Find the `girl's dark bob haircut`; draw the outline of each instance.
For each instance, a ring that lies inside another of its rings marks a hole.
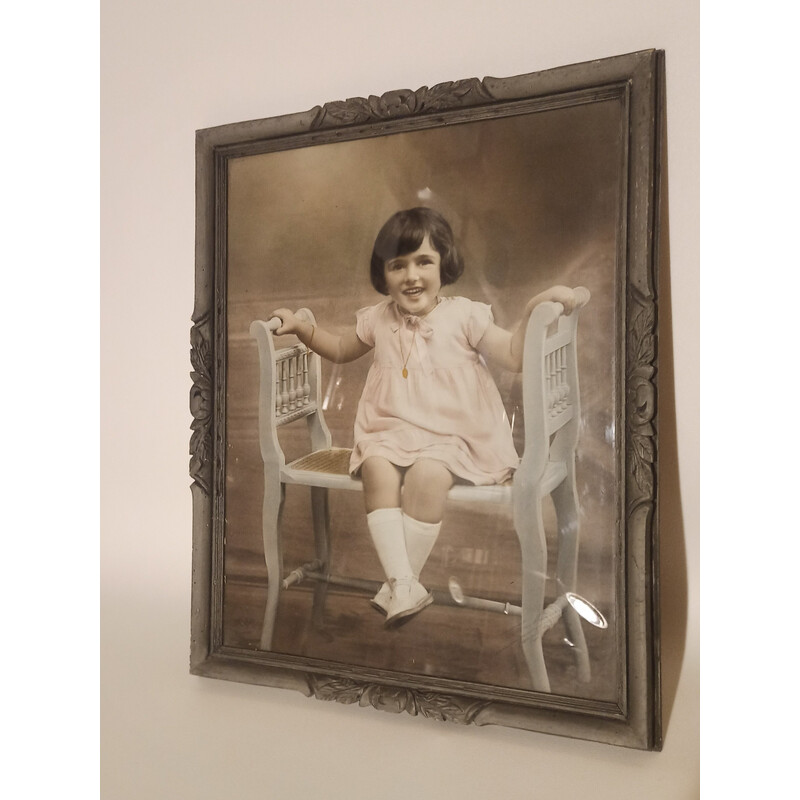
[[[440,278],[442,286],[455,283],[464,271],[464,262],[456,247],[453,233],[448,221],[437,211],[423,206],[397,212],[387,220],[377,235],[371,258],[370,275],[373,286],[381,294],[388,295],[388,289],[385,278],[385,263],[395,257],[407,255],[418,250],[427,234],[434,249],[441,255]]]

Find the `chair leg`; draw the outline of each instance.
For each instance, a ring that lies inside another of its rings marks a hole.
[[[539,490],[524,488],[515,482],[514,501],[514,524],[520,542],[522,562],[521,644],[531,677],[533,689],[537,691],[550,692],[550,685],[543,653],[541,623],[544,605],[547,565],[547,548]]]
[[[329,572],[330,555],[329,520],[328,489],[320,487],[311,487],[311,503],[315,553],[315,558],[322,564],[320,571],[327,576]],[[328,589],[328,581],[316,581],[314,588],[312,618],[314,625],[319,629],[323,627],[324,610]]]
[[[560,594],[576,591],[579,535],[579,518],[574,475],[574,468],[571,468],[567,477],[553,492],[552,496],[558,523],[559,542],[557,564],[557,580]],[[563,617],[569,639],[573,646],[573,651],[576,662],[578,680],[585,683],[590,681],[591,673],[588,650],[580,617],[573,607],[567,603],[563,613]]]
[[[283,571],[283,562],[280,535],[280,525],[285,495],[285,486],[281,483],[279,473],[271,476],[265,472],[265,486],[262,516],[264,553],[268,579],[267,599],[260,644],[261,650],[271,650],[275,624],[280,596]]]

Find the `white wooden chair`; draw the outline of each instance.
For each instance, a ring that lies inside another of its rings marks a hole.
[[[542,648],[542,636],[563,616],[576,661],[579,681],[590,680],[589,658],[579,615],[567,600],[575,590],[578,552],[579,517],[575,479],[575,456],[580,416],[575,340],[580,309],[589,301],[589,291],[582,287],[575,289],[578,305],[571,315],[564,315],[562,305],[548,301],[535,307],[526,330],[523,371],[524,453],[511,482],[492,486],[454,485],[448,496],[454,500],[510,503],[521,548],[522,597],[520,606],[522,647],[535,690],[549,692],[550,686]],[[252,322],[250,332],[258,344],[260,363],[259,421],[260,447],[264,464],[263,537],[268,579],[268,593],[260,647],[270,651],[281,590],[306,577],[317,581],[314,606],[319,610],[327,583],[341,583],[374,592],[381,582],[337,577],[329,573],[328,489],[362,490],[361,481],[348,475],[349,449],[333,447],[321,406],[321,358],[299,342],[276,350],[272,333],[281,323],[277,319]],[[285,487],[290,484],[310,486],[316,560],[295,570],[284,580],[280,525]],[[547,494],[552,497],[558,525],[557,599],[545,607],[547,545],[541,505]],[[311,442],[311,452],[287,465],[276,428],[305,418]],[[296,314],[314,323],[313,313],[301,308]]]

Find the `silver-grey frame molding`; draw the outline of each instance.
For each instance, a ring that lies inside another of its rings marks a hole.
[[[649,50],[508,78],[476,78],[330,103],[296,114],[199,130],[196,136],[196,290],[191,337],[192,386],[190,400],[193,421],[190,447],[193,507],[193,545],[190,672],[196,675],[297,690],[305,695],[477,725],[495,724],[649,750],[661,749],[657,464],[658,300],[658,255],[664,94],[664,51]],[[275,660],[272,653],[232,649],[222,645],[223,559],[225,506],[226,264],[226,188],[228,159],[288,147],[304,146],[446,125],[449,119],[490,119],[509,104],[535,101],[553,108],[581,97],[599,96],[613,89],[626,98],[628,114],[627,217],[623,237],[624,257],[617,294],[620,318],[625,320],[625,334],[617,336],[618,388],[625,405],[617,430],[622,431],[620,489],[623,495],[621,573],[617,577],[623,635],[617,654],[625,683],[620,704],[531,692],[525,703],[488,691],[484,697],[456,681],[405,679],[402,675],[333,664],[322,670],[300,658]]]

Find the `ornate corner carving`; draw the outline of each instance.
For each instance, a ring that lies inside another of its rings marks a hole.
[[[196,483],[209,496],[211,492],[212,458],[213,450],[212,435],[213,377],[213,352],[210,317],[207,313],[193,325],[190,335],[191,350],[190,355],[192,368],[191,377],[193,382],[190,392],[189,403],[192,416],[190,446],[190,475]]]
[[[457,81],[444,82],[431,87],[422,87],[414,91],[406,89],[391,91],[378,96],[372,95],[366,98],[351,98],[344,101],[329,102],[320,107],[311,125],[311,130],[346,125],[352,125],[391,119],[397,117],[406,117],[441,111],[467,105],[471,106],[496,100],[485,84],[476,77]]]
[[[657,395],[655,382],[656,376],[656,310],[654,300],[635,291],[631,297],[633,309],[629,326],[626,375],[628,436],[633,492],[629,492],[629,511],[633,510],[641,504],[652,503],[654,496],[654,467],[656,456],[656,435],[655,421]]]
[[[309,686],[314,696],[318,699],[348,704],[356,703],[362,707],[370,706],[377,709],[394,713],[407,712],[413,716],[420,715],[430,718],[463,724],[471,724],[482,710],[490,705],[489,701],[471,699],[402,687],[396,687],[360,682],[349,679],[311,674],[309,678]]]

